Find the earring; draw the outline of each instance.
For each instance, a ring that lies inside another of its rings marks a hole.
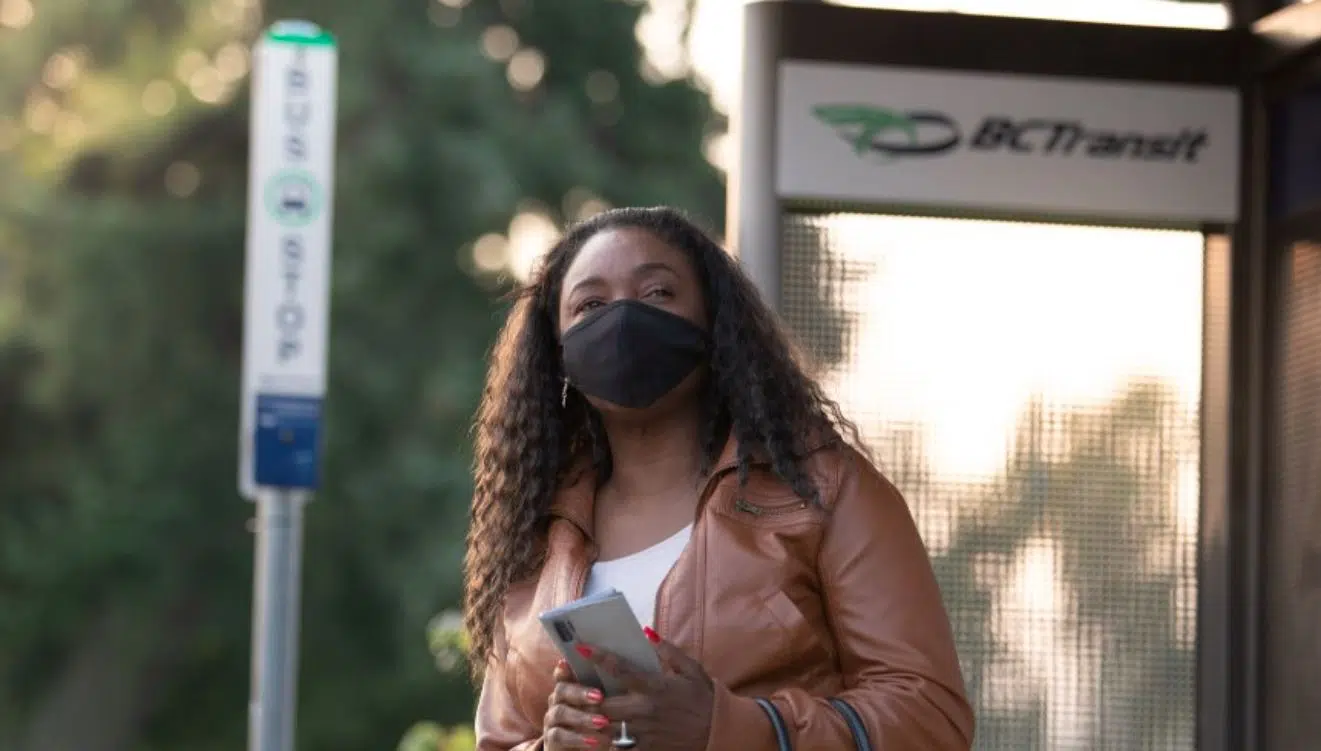
[[[561,404],[562,408],[566,407],[569,388],[567,378],[563,378],[562,381]]]

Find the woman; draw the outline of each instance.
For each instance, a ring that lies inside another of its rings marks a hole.
[[[726,252],[674,210],[657,208],[612,210],[577,226],[553,248],[513,309],[494,351],[476,427],[476,487],[468,546],[465,617],[474,668],[484,674],[476,724],[479,751],[607,749],[623,728],[643,751],[762,751],[854,748],[851,717],[873,748],[895,751],[969,749],[974,726],[947,620],[928,558],[903,498],[856,449],[857,432],[796,362],[774,316]],[[668,669],[663,676],[635,675],[611,656],[585,646],[583,655],[623,678],[630,693],[610,698],[577,683],[537,621],[538,613],[611,586],[624,593]]]

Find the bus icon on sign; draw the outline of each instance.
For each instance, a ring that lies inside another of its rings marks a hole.
[[[310,201],[308,186],[296,183],[290,183],[282,186],[283,193],[280,199],[279,210],[281,214],[303,214],[307,212]]]
[[[310,174],[302,171],[282,171],[268,180],[264,193],[264,200],[270,215],[279,223],[287,227],[297,227],[305,225],[316,219],[320,213],[322,205],[322,197],[319,185]]]

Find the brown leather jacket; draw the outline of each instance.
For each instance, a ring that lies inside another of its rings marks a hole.
[[[770,697],[786,720],[795,751],[852,749],[850,728],[825,699],[836,695],[847,700],[862,717],[874,748],[885,751],[953,751],[971,748],[974,725],[946,613],[929,560],[903,497],[864,457],[848,449],[826,448],[813,452],[809,464],[828,512],[807,505],[763,466],[754,467],[747,487],[740,492],[732,443],[707,481],[690,541],[657,594],[656,631],[703,664],[717,686],[707,751],[777,751],[772,725],[753,697]],[[596,551],[592,538],[593,480],[589,473],[559,492],[547,538],[547,560],[538,577],[510,590],[495,655],[485,675],[475,723],[479,751],[534,751],[543,748],[540,737],[558,655],[536,618],[540,612],[579,598]]]

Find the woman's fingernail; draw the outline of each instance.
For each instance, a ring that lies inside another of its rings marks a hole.
[[[584,743],[590,747],[594,747],[598,745],[599,742],[598,739],[589,736],[583,738]]]
[[[609,719],[601,715],[594,715],[591,721],[594,726],[599,729],[607,727],[609,724]]]
[[[659,643],[661,639],[660,635],[650,627],[644,627],[644,633],[649,640],[653,643]]]
[[[587,694],[588,701],[594,704],[600,703],[604,699],[602,692],[596,689],[590,689]]]
[[[570,666],[567,661],[561,658],[557,663],[557,669],[566,669]]]
[[[592,656],[593,652],[591,648],[581,644],[576,646],[577,652],[586,658],[590,658]]]

